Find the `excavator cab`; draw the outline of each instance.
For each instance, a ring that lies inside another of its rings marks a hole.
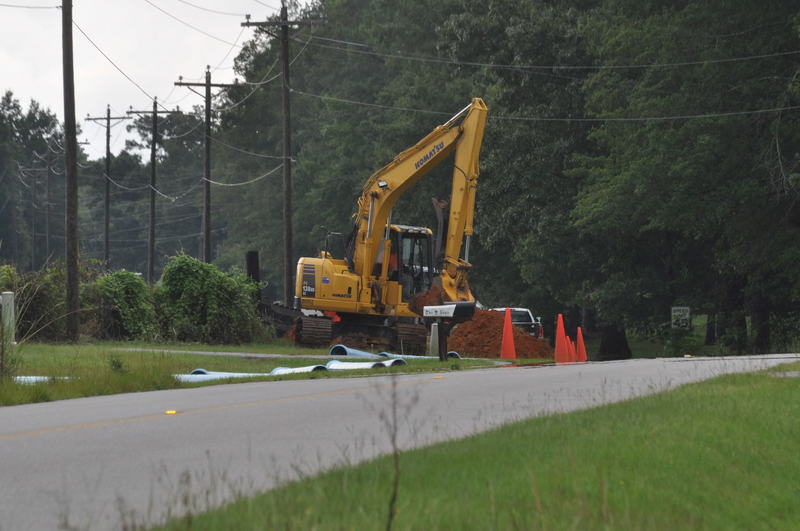
[[[392,269],[393,259],[390,255],[389,270],[389,280],[396,280],[402,288],[402,301],[409,301],[414,295],[428,291],[431,287],[433,282],[432,233],[429,228],[401,225],[391,225],[392,254],[397,254],[397,261],[396,278]]]

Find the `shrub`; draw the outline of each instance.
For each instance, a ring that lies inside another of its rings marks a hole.
[[[28,273],[20,274],[11,266],[7,265],[0,267],[0,289],[15,292],[17,328],[17,337],[21,339],[31,339],[56,341],[65,339],[66,331],[65,327],[66,305],[65,301],[66,281],[65,269],[62,263],[56,263]]]
[[[150,339],[156,334],[156,315],[151,292],[145,282],[137,275],[129,271],[121,270],[112,272],[98,278],[95,282],[85,285],[84,294],[85,303],[91,307],[90,334],[102,339],[131,339],[135,338]]]
[[[12,265],[3,264],[5,265],[0,265],[0,292],[7,291],[14,291],[14,288],[21,283],[21,276]]]
[[[252,341],[260,326],[254,298],[257,285],[243,274],[226,275],[214,266],[182,254],[170,259],[164,270],[161,287],[157,293],[157,305],[163,313],[163,326],[170,336],[181,341],[198,341],[208,343],[235,343]]]

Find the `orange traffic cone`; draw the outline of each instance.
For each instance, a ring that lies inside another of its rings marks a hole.
[[[501,359],[516,359],[516,354],[513,335],[513,327],[511,319],[511,313],[509,308],[506,308],[505,313],[503,329],[503,333],[500,356]]]
[[[569,361],[569,357],[567,343],[565,334],[563,318],[562,314],[558,314],[555,347],[555,363],[564,363]]]
[[[577,362],[584,362],[588,361],[588,358],[585,346],[581,327],[577,327]]]
[[[569,336],[566,336],[566,340],[568,352],[568,359],[567,361],[571,363],[575,361],[576,360],[576,356],[574,346],[573,347],[574,344]]]

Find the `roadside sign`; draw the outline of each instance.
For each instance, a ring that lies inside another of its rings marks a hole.
[[[690,307],[676,306],[671,308],[671,327],[674,329],[691,329],[691,318]]]

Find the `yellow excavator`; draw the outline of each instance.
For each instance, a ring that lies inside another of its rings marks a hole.
[[[353,346],[369,345],[411,353],[423,350],[427,331],[421,319],[423,305],[440,304],[444,301],[474,301],[468,282],[470,237],[473,233],[473,218],[479,167],[479,153],[489,110],[480,98],[474,98],[469,105],[371,176],[359,196],[354,226],[346,244],[344,258],[334,258],[326,248],[318,257],[299,258],[296,271],[295,310],[306,310],[297,319],[294,333],[297,341],[309,344],[330,344],[332,339],[339,338]],[[400,197],[452,153],[453,159],[452,187],[449,202],[433,200],[440,226],[434,243],[430,228],[392,224],[392,210]]]

